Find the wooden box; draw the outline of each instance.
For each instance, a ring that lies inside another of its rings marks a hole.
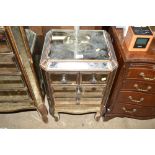
[[[125,43],[128,49],[128,51],[148,51],[149,48],[153,38],[153,34],[151,30],[148,27],[148,34],[146,33],[142,34],[144,33],[140,34],[139,32],[139,34],[134,31],[134,27],[129,26],[127,34],[124,40],[125,40]]]

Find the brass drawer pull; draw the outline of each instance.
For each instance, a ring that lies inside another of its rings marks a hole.
[[[132,97],[132,96],[127,97],[133,102],[137,103],[141,103],[140,102],[144,101],[144,98],[140,98],[140,100],[134,100]]]
[[[126,112],[127,113],[133,113],[137,111],[137,109],[128,110],[124,107],[122,107],[122,110]]]
[[[154,78],[145,77],[145,75],[142,71],[139,75],[142,77],[143,77],[144,80],[151,81],[155,80],[155,76]]]
[[[149,86],[145,89],[143,89],[139,88],[138,84],[134,84],[134,86],[136,89],[137,90],[143,92],[147,92],[153,88],[150,86]]]

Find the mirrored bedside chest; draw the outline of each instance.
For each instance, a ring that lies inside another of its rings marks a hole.
[[[103,30],[80,30],[77,39],[74,30],[50,30],[46,35],[40,63],[40,66],[43,74],[46,91],[49,104],[49,110],[51,115],[58,121],[60,117],[59,113],[82,114],[91,113],[95,113],[95,119],[99,120],[100,117],[104,115],[107,101],[109,94],[115,75],[117,68],[117,62],[109,34]]]

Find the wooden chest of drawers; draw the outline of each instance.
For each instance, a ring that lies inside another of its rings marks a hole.
[[[26,33],[23,28],[24,27],[1,27],[0,30],[0,112],[12,112],[16,111],[34,109],[38,109],[44,121],[47,121],[47,111],[45,105],[43,104],[43,100],[41,96],[40,89],[39,89],[35,73],[33,67],[33,63],[30,52],[30,49],[34,44],[32,43],[33,39],[31,36],[31,42],[29,42],[29,37],[27,41],[27,38]],[[31,32],[27,30],[27,34],[30,34],[28,35],[30,38]],[[32,44],[31,45],[29,49],[28,43]]]
[[[155,45],[153,45],[153,43],[148,52],[136,51],[128,51],[124,43],[124,39],[122,33],[122,29],[117,29],[113,27],[110,31],[111,31],[111,36],[113,36],[113,42],[115,49],[119,62],[119,67],[113,87],[112,91],[111,92],[111,96],[108,102],[107,109],[107,111],[105,115],[105,120],[112,119],[110,118],[117,117],[130,117],[138,119],[150,119],[155,117],[155,53],[154,49]]]

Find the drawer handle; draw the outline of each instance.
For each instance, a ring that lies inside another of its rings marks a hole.
[[[93,73],[91,83],[94,84],[98,83],[97,82],[97,81],[94,74]]]
[[[81,90],[80,86],[77,86],[76,94],[79,95],[81,95]]]
[[[134,86],[136,89],[137,90],[143,92],[147,92],[152,89],[152,88],[153,87],[149,86],[145,89],[139,88],[138,84],[134,84]]]
[[[106,81],[106,77],[102,77],[101,79],[102,83],[104,81]]]
[[[155,80],[155,76],[154,78],[145,77],[145,75],[142,71],[139,75],[142,77],[143,77],[144,80],[151,81]]]
[[[126,112],[127,113],[133,113],[137,111],[136,109],[128,110],[124,107],[122,107],[122,110]]]
[[[133,102],[137,103],[141,103],[140,102],[144,101],[144,98],[140,98],[140,100],[134,100],[132,97],[132,96],[127,97]]]
[[[66,82],[67,84],[66,76],[67,75],[63,74],[62,77],[61,83],[65,84]]]

